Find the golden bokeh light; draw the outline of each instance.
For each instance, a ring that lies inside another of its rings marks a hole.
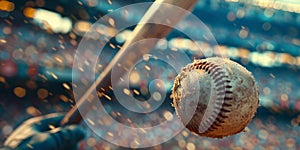
[[[15,7],[14,3],[7,1],[0,1],[0,10],[9,12],[13,11]]]
[[[26,90],[24,88],[20,87],[16,87],[15,89],[14,87],[14,93],[17,97],[22,98],[26,95]]]
[[[49,93],[47,89],[42,88],[38,90],[37,93],[37,94],[40,99],[44,99],[48,97]]]
[[[28,8],[25,8],[23,12],[26,17],[30,18],[34,18],[34,15],[36,11],[36,9],[30,7],[26,7]]]

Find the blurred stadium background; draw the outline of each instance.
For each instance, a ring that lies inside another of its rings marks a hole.
[[[300,13],[300,2],[296,0],[200,0],[192,12],[207,25],[215,37],[219,45],[213,46],[202,41],[197,41],[201,46],[211,49],[216,55],[223,54],[245,66],[248,70],[252,71],[259,87],[260,98],[260,106],[256,116],[250,124],[247,132],[222,139],[212,139],[196,136],[185,130],[168,142],[149,149],[186,149],[190,150],[197,149],[300,149]],[[141,1],[131,0],[126,1],[116,0],[80,0],[76,1],[70,0],[46,1],[42,0],[22,1],[14,1],[0,0],[0,141],[4,141],[17,125],[30,117],[53,112],[67,112],[74,103],[72,89],[72,64],[76,49],[84,33],[102,16],[122,6],[139,2],[152,2],[145,0]],[[130,89],[138,97],[149,97],[148,86],[149,79],[144,75],[151,70],[151,76],[165,79],[168,83],[165,87],[169,92],[176,74],[173,70],[161,71],[163,65],[155,61],[142,72],[137,71],[133,73],[137,89]],[[161,40],[157,46],[162,50],[167,47],[184,51],[192,57],[196,52],[193,43],[178,32],[174,31],[165,39]],[[105,49],[104,54],[108,57],[103,63],[107,63],[119,49],[131,33],[132,27],[119,33]],[[92,134],[80,144],[80,149],[124,149],[104,141]],[[159,113],[163,114],[161,119],[167,119],[174,111],[170,105],[171,101],[167,99]],[[107,100],[103,103],[111,106],[109,112],[117,118],[125,118],[117,108],[113,108],[116,102]],[[103,25],[103,29],[98,32],[108,36],[115,32],[114,27]],[[201,35],[201,30],[191,25],[190,29]],[[127,15],[128,19],[135,19],[134,16]],[[155,98],[160,99],[159,92]],[[164,133],[172,132],[167,129]]]

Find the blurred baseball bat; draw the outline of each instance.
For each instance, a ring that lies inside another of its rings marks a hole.
[[[140,40],[151,38],[155,38],[160,39],[165,37],[173,28],[171,27],[159,24],[147,24],[147,22],[151,22],[151,20],[162,22],[167,20],[169,25],[176,25],[181,19],[187,15],[184,11],[177,11],[171,8],[170,11],[167,11],[165,5],[156,5],[160,3],[165,3],[177,6],[182,8],[186,10],[190,10],[194,7],[198,0],[156,0],[153,5],[149,8],[141,20],[135,28],[132,35],[130,39],[128,39],[112,60],[106,67],[93,84],[88,89],[83,95],[77,102],[75,106],[68,112],[64,118],[61,123],[62,125],[71,124],[77,124],[81,122],[82,118],[91,108],[93,102],[88,101],[87,99],[94,89],[99,86],[106,89],[111,85],[111,69],[120,61],[125,63],[121,65],[124,68],[130,68],[139,60],[150,50],[158,43],[154,40],[148,40],[151,42],[147,42],[147,44],[137,50],[132,51],[129,46]],[[125,69],[120,72],[120,77],[127,72]],[[79,114],[78,108],[83,108],[84,112],[82,110]],[[135,57],[131,57],[132,53],[134,53]]]

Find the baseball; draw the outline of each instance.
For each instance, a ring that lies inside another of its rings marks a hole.
[[[220,138],[239,133],[244,130],[247,125],[253,118],[259,105],[258,94],[258,88],[252,73],[242,66],[226,58],[213,57],[208,59],[197,60],[183,68],[181,73],[176,78],[172,89],[173,105],[175,108],[176,113],[184,125],[192,132],[198,135],[207,137]]]

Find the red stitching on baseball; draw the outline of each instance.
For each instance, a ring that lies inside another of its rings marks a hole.
[[[200,60],[200,62],[193,62],[195,63],[189,65],[182,70],[187,71],[189,71],[197,69],[198,70],[202,70],[206,71],[213,80],[214,84],[214,86],[218,88],[216,88],[216,96],[220,95],[222,97],[216,98],[217,103],[216,101],[214,108],[220,110],[220,112],[213,111],[212,115],[202,124],[206,127],[207,127],[209,123],[207,122],[211,122],[212,124],[204,133],[212,132],[214,128],[215,129],[216,129],[221,126],[221,124],[225,122],[223,119],[228,118],[225,113],[230,112],[229,108],[227,108],[232,106],[232,105],[226,102],[233,99],[232,97],[227,95],[229,95],[233,93],[233,92],[229,90],[226,89],[231,88],[233,87],[229,85],[230,81],[227,76],[226,74],[218,64],[213,63]],[[197,130],[193,130],[198,132],[199,128],[199,127],[188,125],[190,127]]]

